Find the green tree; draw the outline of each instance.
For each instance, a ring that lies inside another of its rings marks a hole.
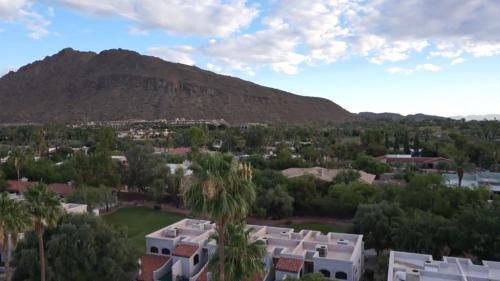
[[[378,176],[390,170],[390,167],[386,164],[381,162],[375,158],[370,156],[362,155],[357,157],[352,166],[358,170],[362,170],[368,173],[374,174]]]
[[[220,154],[210,155],[201,156],[192,167],[195,180],[194,184],[187,187],[184,192],[184,197],[185,205],[197,215],[204,214],[216,222],[216,230],[219,235],[219,240],[218,251],[220,280],[225,281],[225,250],[225,235],[220,235],[226,232],[226,225],[231,222],[243,219],[251,210],[252,204],[255,199],[255,190],[252,180],[252,171],[249,165],[240,164],[236,159],[231,156],[227,156]]]
[[[11,252],[16,249],[18,238],[18,234],[27,230],[31,225],[31,217],[24,203],[10,198],[8,194],[4,192],[0,196],[0,247],[2,250],[2,255],[4,259],[4,263],[6,270],[6,280],[11,281],[11,273],[10,262]]]
[[[0,170],[0,190],[1,192],[5,191],[8,186],[4,172]]]
[[[87,215],[65,215],[59,221],[56,227],[47,229],[45,236],[46,240],[47,280],[52,281],[81,280],[133,280],[134,275],[137,271],[137,255],[127,236],[125,229],[113,227],[105,223],[101,218]],[[40,280],[40,273],[35,266],[39,260],[36,254],[37,250],[37,241],[36,234],[32,232],[27,232],[24,240],[20,243],[15,255],[17,262],[16,269],[12,280]]]
[[[188,143],[191,147],[199,147],[205,144],[207,140],[206,132],[202,128],[196,127],[192,127],[187,130],[186,134],[186,138]]]
[[[368,248],[374,248],[379,256],[386,247],[390,246],[390,241],[391,237],[390,235],[392,223],[393,223],[395,218],[400,216],[402,213],[401,209],[396,204],[389,204],[386,202],[370,205],[360,205],[353,220],[355,232],[363,234],[367,249]]]
[[[225,272],[224,277],[228,280],[232,280],[251,281],[264,276],[265,270],[262,260],[266,253],[266,245],[261,241],[251,241],[250,236],[252,229],[245,230],[245,224],[228,224],[225,236],[226,243],[224,248],[225,256],[224,255]],[[220,271],[220,260],[218,255],[215,255],[209,262],[210,271],[217,277],[221,276]],[[216,241],[220,241],[219,236],[215,236]]]
[[[46,277],[45,272],[46,268],[45,263],[45,253],[44,240],[43,238],[45,229],[45,225],[54,226],[62,212],[60,203],[54,194],[48,190],[47,186],[43,184],[37,184],[26,191],[24,195],[25,199],[28,204],[28,209],[33,219],[35,232],[37,236],[39,252],[40,274],[40,280],[45,281]]]
[[[286,279],[292,281],[294,280],[299,281],[330,281],[331,279],[324,277],[324,275],[320,273],[310,273],[305,275],[299,279]]]
[[[267,189],[261,187],[257,187],[257,199],[255,203],[255,208],[254,212],[256,212],[258,216],[265,218],[278,219],[290,217],[293,213],[293,206],[294,198],[290,196],[283,185],[279,185],[275,187]]]
[[[83,186],[79,186],[73,193],[66,197],[66,201],[70,203],[86,204],[89,212],[92,212],[94,209],[105,206],[107,211],[110,205],[116,202],[116,197],[112,189],[112,188],[104,186],[97,187]]]
[[[20,180],[21,178],[21,173],[20,175],[21,169],[27,159],[27,154],[26,152],[19,149],[15,149],[12,153],[10,158],[15,168],[17,176],[17,180]]]

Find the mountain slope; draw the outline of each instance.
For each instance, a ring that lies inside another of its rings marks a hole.
[[[396,113],[392,113],[386,112],[382,113],[364,112],[360,112],[358,115],[363,118],[369,120],[382,120],[397,121],[406,120],[419,122],[421,121],[438,120],[442,120],[447,119],[444,117],[431,115],[421,114],[422,113],[417,114],[403,115]]]
[[[321,122],[342,122],[356,120],[357,116],[348,112],[336,104],[326,99],[300,96],[274,89],[261,86],[232,77],[220,75],[194,67],[166,62],[160,59],[124,50],[108,50],[98,54],[91,52],[81,52],[70,49],[65,49],[57,54],[25,66],[15,72],[11,72],[0,79],[0,123],[36,122],[34,123],[144,119],[148,120],[181,118],[198,119],[223,119],[233,124],[252,122],[298,124]]]

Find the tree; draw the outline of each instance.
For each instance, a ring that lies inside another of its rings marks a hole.
[[[43,236],[45,229],[45,225],[50,226],[54,226],[62,212],[60,203],[54,194],[48,190],[47,186],[43,184],[37,184],[26,191],[24,195],[25,199],[28,204],[28,209],[33,219],[35,232],[37,236],[39,252],[40,272],[41,281],[45,281],[45,252]]]
[[[325,276],[321,273],[310,273],[305,275],[299,279],[288,279],[286,280],[295,281],[293,280],[300,281],[330,281],[331,279],[324,277]]]
[[[17,179],[20,180],[21,178],[20,172],[23,165],[27,158],[26,152],[23,151],[19,149],[15,149],[12,153],[10,160],[11,158],[16,171],[17,177]]]
[[[0,190],[1,192],[5,191],[8,186],[4,172],[0,170]]]
[[[335,184],[340,183],[348,184],[359,179],[361,176],[359,172],[355,170],[347,169],[349,170],[341,170],[333,180],[334,185]]]
[[[224,259],[225,269],[225,275],[226,280],[234,280],[249,281],[264,277],[265,269],[262,260],[266,253],[266,245],[261,241],[251,241],[250,236],[252,229],[245,230],[245,224],[228,224],[225,235],[226,237],[226,241],[224,249],[225,255]],[[220,276],[219,265],[220,261],[219,256],[215,255],[209,262],[209,266],[210,270],[216,277]],[[216,241],[220,240],[218,236],[215,236]]]
[[[281,185],[275,186],[277,187],[266,189],[268,188],[257,187],[257,199],[255,203],[255,211],[258,216],[265,218],[278,219],[290,217],[293,213],[293,206],[294,198],[287,193],[285,186]]]
[[[59,221],[56,227],[47,229],[45,236],[46,240],[47,280],[52,281],[79,280],[132,280],[137,270],[137,255],[127,236],[125,229],[114,227],[105,223],[101,218],[87,215],[65,215]],[[27,280],[40,280],[40,273],[35,266],[39,259],[36,254],[37,248],[37,240],[35,232],[27,232],[23,241],[19,245],[15,254],[17,266],[12,279],[16,281]]]
[[[135,145],[125,153],[126,158],[128,163],[127,176],[127,184],[131,187],[136,187],[144,191],[146,188],[151,186],[154,180],[154,174],[153,176],[154,169],[158,163],[155,159],[153,154],[154,150],[151,146]]]
[[[195,182],[184,190],[184,197],[185,205],[197,215],[205,215],[216,222],[216,230],[219,235],[219,240],[218,251],[220,280],[225,281],[225,262],[225,235],[222,235],[226,230],[227,223],[243,219],[251,210],[252,204],[255,199],[255,190],[252,180],[252,171],[249,165],[239,163],[236,159],[229,155],[216,154],[200,156],[192,167]]]
[[[109,205],[115,202],[116,198],[111,188],[105,186],[95,187],[85,186],[81,186],[66,198],[66,202],[73,203],[86,204],[89,212],[91,212],[95,209],[104,206],[109,210]]]
[[[390,170],[390,168],[387,164],[383,163],[382,163],[375,158],[370,156],[362,155],[360,155],[355,161],[354,160],[353,167],[359,170],[362,170],[369,173],[377,175],[377,176]]]
[[[201,128],[197,127],[192,127],[187,130],[186,134],[186,138],[188,143],[191,147],[199,147],[205,144],[206,142],[206,135],[205,131]]]
[[[16,248],[18,239],[18,234],[27,230],[31,224],[31,217],[24,203],[10,198],[8,194],[4,192],[0,196],[0,247],[2,250],[2,255],[4,258],[4,262],[6,270],[6,280],[10,281],[11,277],[10,259],[12,251]]]
[[[391,238],[390,233],[392,224],[395,218],[401,215],[402,213],[401,209],[397,205],[384,202],[379,204],[365,205],[360,205],[354,218],[354,224],[355,232],[363,234],[366,245],[369,248],[375,248],[378,256],[388,246],[390,246],[390,240]]]

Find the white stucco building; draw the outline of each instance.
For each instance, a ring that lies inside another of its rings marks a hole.
[[[297,232],[290,228],[248,225],[252,231],[250,236],[253,241],[260,240],[267,245],[267,254],[263,259],[266,269],[266,275],[261,279],[266,281],[277,280],[283,280],[287,278],[297,278],[307,273],[318,272],[331,279],[353,281],[358,281],[364,272],[364,244],[361,235],[334,233],[323,234],[318,231],[304,230]],[[210,275],[207,271],[206,266],[209,259],[216,251],[216,241],[210,238],[215,232],[215,225],[209,221],[185,219],[181,221],[154,232],[146,236],[147,256],[157,255],[160,260],[167,256],[171,258],[156,269],[166,274],[171,274],[172,281],[179,277],[187,278],[191,281],[210,280]],[[136,280],[147,281],[158,280],[162,277],[153,270],[152,274],[144,272]],[[148,278],[155,275],[158,279]],[[165,266],[169,266],[169,270],[165,270]]]
[[[432,255],[420,254],[403,252],[391,251],[389,261],[388,276],[387,281],[500,281],[500,262],[484,261],[482,265],[473,264],[471,260],[464,258],[444,257],[442,261],[434,260]]]

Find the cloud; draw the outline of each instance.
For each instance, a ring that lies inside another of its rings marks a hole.
[[[198,1],[194,0],[172,0],[168,1],[150,0],[88,0],[84,1],[78,0],[57,0],[57,2],[70,8],[85,14],[97,16],[118,16],[130,20],[136,24],[135,28],[138,30],[162,30],[174,34],[188,35],[217,36],[227,36],[249,25],[253,19],[258,15],[258,9],[254,6],[250,6],[243,0],[227,0],[229,1],[215,0]]]
[[[167,61],[185,64],[188,65],[194,65],[195,61],[192,59],[191,55],[194,51],[193,47],[189,46],[179,46],[175,47],[153,47],[148,49],[147,54],[158,57],[163,59]]]
[[[437,72],[442,70],[442,67],[432,64],[422,64],[418,65],[413,68],[392,67],[391,67],[385,70],[391,74],[400,74],[398,73],[407,74],[411,74],[418,71],[424,71]]]
[[[24,0],[0,0],[0,20],[11,22],[18,22],[24,25],[29,32],[28,36],[34,39],[40,39],[45,36],[49,35],[48,27],[52,23],[43,16],[32,9],[32,1]],[[52,14],[50,9],[46,11],[48,11],[49,15]]]
[[[450,64],[453,65],[461,64],[461,63],[465,62],[465,59],[461,57],[457,58],[456,58],[452,60]]]

